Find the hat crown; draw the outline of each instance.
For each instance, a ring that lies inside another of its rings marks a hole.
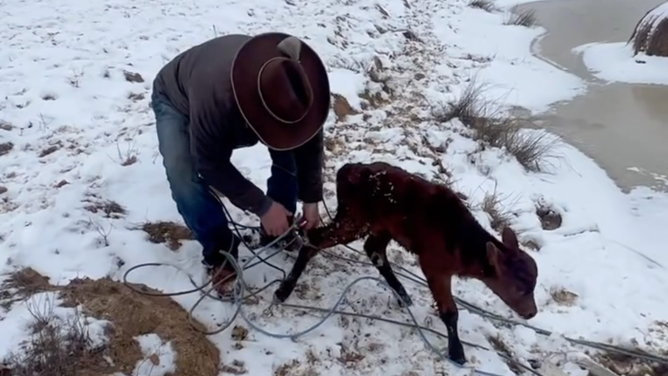
[[[305,118],[313,103],[313,95],[311,86],[307,75],[300,63],[301,41],[294,37],[289,37],[278,43],[277,48],[281,56],[270,59],[263,65],[258,74],[258,88],[261,99],[266,110],[277,120],[286,124],[296,123]]]
[[[315,51],[304,41],[288,34],[277,32],[271,32],[253,36],[237,49],[230,74],[231,84],[237,105],[248,126],[255,132],[262,143],[275,150],[291,150],[303,145],[317,135],[326,121],[330,108],[330,90],[326,67]]]

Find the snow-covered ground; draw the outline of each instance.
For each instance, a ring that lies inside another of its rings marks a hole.
[[[307,39],[328,64],[333,92],[345,96],[356,111],[342,122],[328,121],[328,174],[347,161],[386,160],[433,179],[444,179],[443,170],[450,172],[455,188],[469,196],[474,206],[495,189],[513,215],[511,223],[523,242],[531,242],[540,248],[531,252],[540,267],[536,294],[541,312],[529,323],[571,337],[625,344],[635,340],[645,348],[667,347],[664,323],[667,319],[668,259],[662,235],[668,221],[668,198],[643,188],[624,195],[594,162],[569,145],[562,144],[548,174],[527,173],[512,156],[467,138],[458,120],[439,125],[430,115],[432,108],[459,97],[472,77],[494,86],[489,95],[538,112],[551,103],[584,92],[584,82],[530,55],[528,43],[542,31],[502,24],[507,14],[472,8],[464,1],[361,0],[211,1],[186,2],[158,0],[145,4],[120,0],[87,3],[73,0],[54,0],[47,2],[14,1],[1,3],[0,54],[0,144],[11,142],[12,149],[0,155],[0,252],[1,275],[29,266],[59,285],[78,277],[121,279],[130,266],[147,262],[175,263],[199,280],[204,280],[199,244],[189,240],[176,253],[163,244],[150,243],[136,225],[146,221],[181,221],[170,195],[158,149],[149,97],[152,79],[160,67],[179,52],[216,35],[281,30]],[[222,364],[242,364],[250,375],[269,375],[288,363],[294,375],[314,366],[321,375],[362,374],[366,375],[459,374],[456,368],[430,353],[415,331],[378,322],[334,317],[309,334],[294,341],[273,338],[251,331],[242,346],[230,337],[230,330],[208,337],[220,350]],[[500,336],[522,362],[575,350],[562,341],[539,336],[528,328],[498,326],[474,313],[460,312],[461,339],[490,347],[486,336]],[[301,278],[304,288],[289,301],[325,307],[333,306],[345,286],[360,275],[376,276],[378,271],[319,255]],[[258,325],[280,334],[309,328],[319,317],[277,307],[267,312],[274,287],[260,294],[260,303],[245,308]],[[346,309],[407,321],[407,313],[388,303],[390,291],[368,281],[350,291]],[[192,288],[188,276],[167,266],[136,270],[130,279],[168,293]],[[22,330],[27,319],[25,304],[16,303],[0,315],[0,342],[0,359],[29,333]],[[259,146],[234,152],[233,163],[263,189],[271,164],[266,148]],[[457,281],[456,295],[507,317],[513,317],[509,309],[476,281]],[[443,326],[430,308],[431,299],[427,290],[406,281],[417,321],[443,332]],[[469,366],[501,375],[514,374],[494,352],[466,348]],[[234,310],[232,305],[206,299],[194,316],[211,328],[229,318]],[[562,214],[563,226],[551,231],[543,230],[535,209],[539,202]],[[128,213],[112,219],[86,209],[91,203],[111,199],[126,208]],[[249,285],[258,287],[279,276],[278,272],[261,264],[245,273]],[[163,372],[170,370],[171,348],[152,335],[140,340],[146,354],[163,348]],[[557,303],[552,294],[562,288],[578,295],[572,305]],[[419,273],[411,256],[394,250],[394,260]],[[173,298],[187,310],[198,298],[197,293]],[[256,222],[228,204],[236,219],[247,224]],[[282,255],[271,260],[286,270],[293,260]],[[138,73],[144,80],[126,80],[127,73]],[[485,212],[475,211],[482,222],[490,224]],[[587,374],[566,365],[573,376]],[[329,195],[327,207],[336,208],[335,200]],[[439,348],[447,343],[434,339]],[[352,256],[342,248],[338,254]]]
[[[591,73],[598,78],[607,81],[635,84],[647,84],[668,85],[668,57],[648,56],[643,53],[634,56],[632,46],[626,42],[616,42],[614,43],[590,43],[574,48],[572,52],[582,54],[583,61]]]

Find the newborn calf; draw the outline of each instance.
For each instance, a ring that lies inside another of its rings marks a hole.
[[[452,275],[479,279],[513,310],[527,320],[537,314],[534,292],[537,276],[537,267],[532,257],[519,248],[515,233],[509,228],[504,228],[501,242],[483,228],[456,194],[445,186],[435,184],[387,163],[378,162],[368,164],[348,163],[337,172],[337,190],[338,208],[334,221],[326,226],[311,230],[307,233],[309,244],[301,249],[292,270],[276,291],[275,298],[282,303],[289,297],[308,262],[319,250],[342,244],[346,244],[368,236],[364,244],[364,250],[379,272],[407,306],[412,304],[410,297],[392,270],[386,255],[386,249],[390,241],[394,240],[407,250],[416,254],[430,290],[437,304],[440,317],[446,326],[449,339],[449,359],[462,365],[467,361],[457,331],[458,312],[451,290]]]

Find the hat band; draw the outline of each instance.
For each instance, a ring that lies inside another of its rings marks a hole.
[[[257,75],[257,88],[259,95],[261,101],[264,107],[270,115],[280,122],[287,124],[295,124],[303,120],[307,115],[312,106],[314,101],[312,88],[310,82],[306,81],[307,87],[310,95],[309,96],[310,100],[308,104],[307,110],[303,113],[301,117],[295,120],[290,121],[282,118],[275,114],[267,104],[264,98],[262,90],[261,79],[263,73],[268,64],[276,60],[282,60],[295,61],[289,58],[281,57],[275,57],[266,61],[261,67]]]

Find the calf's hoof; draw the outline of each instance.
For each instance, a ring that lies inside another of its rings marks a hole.
[[[467,362],[462,345],[460,343],[459,346],[453,346],[449,348],[449,351],[448,358],[455,363],[460,364],[458,365],[463,365]]]
[[[405,291],[403,293],[399,293],[400,298],[398,300],[399,306],[403,308],[409,307],[413,305],[413,304],[412,300]]]
[[[279,303],[283,303],[290,296],[293,289],[293,286],[286,285],[283,283],[281,283],[278,289],[275,291],[274,296],[274,301]]]

